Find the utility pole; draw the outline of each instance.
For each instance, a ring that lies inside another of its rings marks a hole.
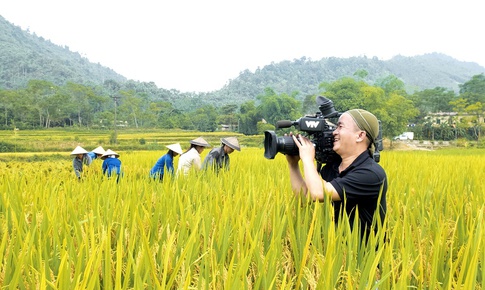
[[[114,135],[112,139],[113,139],[114,144],[117,144],[117,103],[120,97],[116,95],[112,95],[111,97],[114,101]]]

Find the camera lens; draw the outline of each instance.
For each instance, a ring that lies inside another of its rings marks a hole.
[[[283,154],[292,155],[299,155],[299,150],[292,137],[290,136],[285,136],[277,137],[274,131],[265,131],[264,148],[265,148],[264,157],[268,159],[273,159],[278,152]]]
[[[265,131],[264,134],[265,134],[264,145],[265,152],[264,153],[264,157],[268,159],[274,159],[274,158],[277,153],[277,137],[274,131]]]

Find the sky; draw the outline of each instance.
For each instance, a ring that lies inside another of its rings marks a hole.
[[[85,0],[81,1],[59,0],[1,0],[0,5],[0,14],[9,22],[56,44],[69,47],[71,51],[77,52],[90,61],[110,68],[129,79],[144,82],[154,82],[159,88],[174,89],[183,92],[208,92],[220,89],[244,70],[254,71],[267,65],[287,60],[291,61],[305,57],[314,61],[329,57],[343,57],[365,56],[387,60],[397,55],[413,56],[436,52],[445,54],[461,61],[475,62],[485,68],[485,43],[483,36],[485,13],[480,0],[319,0],[300,0],[296,1],[280,0],[246,0],[242,1],[220,0],[140,0],[136,1],[118,0]]]

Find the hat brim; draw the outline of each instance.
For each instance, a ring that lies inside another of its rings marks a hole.
[[[225,139],[223,139],[225,138],[221,139],[221,142],[231,148],[238,151],[241,151],[239,146],[237,146],[231,143]]]
[[[207,147],[211,147],[210,146],[209,144],[206,144],[194,141],[191,141],[190,143],[197,146]]]
[[[81,154],[86,154],[89,152],[84,149],[85,148],[80,147],[76,147],[71,153],[70,155],[73,156]]]
[[[183,151],[179,144],[173,144],[165,146],[170,150],[180,155],[184,152]]]
[[[96,148],[92,151],[92,152],[96,154],[103,155],[106,151],[101,146]]]
[[[109,155],[104,155],[100,157],[103,161],[105,159],[112,155],[114,155],[117,159],[119,156],[119,154],[107,154]]]
[[[110,149],[106,150],[104,154],[101,157],[101,159],[104,159],[108,157],[109,156],[114,155],[117,159],[119,156],[119,154],[115,152]]]

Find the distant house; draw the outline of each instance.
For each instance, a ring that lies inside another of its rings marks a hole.
[[[106,119],[101,119],[99,123],[100,123],[100,127],[105,128],[103,127],[108,127],[111,125],[106,125],[111,123]],[[129,122],[125,121],[118,120],[116,126],[117,127],[128,127],[128,123]]]
[[[438,112],[436,113],[428,113],[428,114],[425,118],[425,120],[430,121],[434,126],[438,126],[442,124],[448,124],[451,126],[456,122],[460,122],[465,118],[477,117],[473,114],[463,113],[459,114],[456,112]],[[479,119],[479,123],[483,123],[484,121],[484,117],[480,115]]]
[[[458,116],[458,112],[438,112],[436,113],[428,113],[428,114],[425,118],[426,120],[431,121],[432,124],[440,125],[443,124],[450,124],[450,122],[456,121],[456,117]]]

